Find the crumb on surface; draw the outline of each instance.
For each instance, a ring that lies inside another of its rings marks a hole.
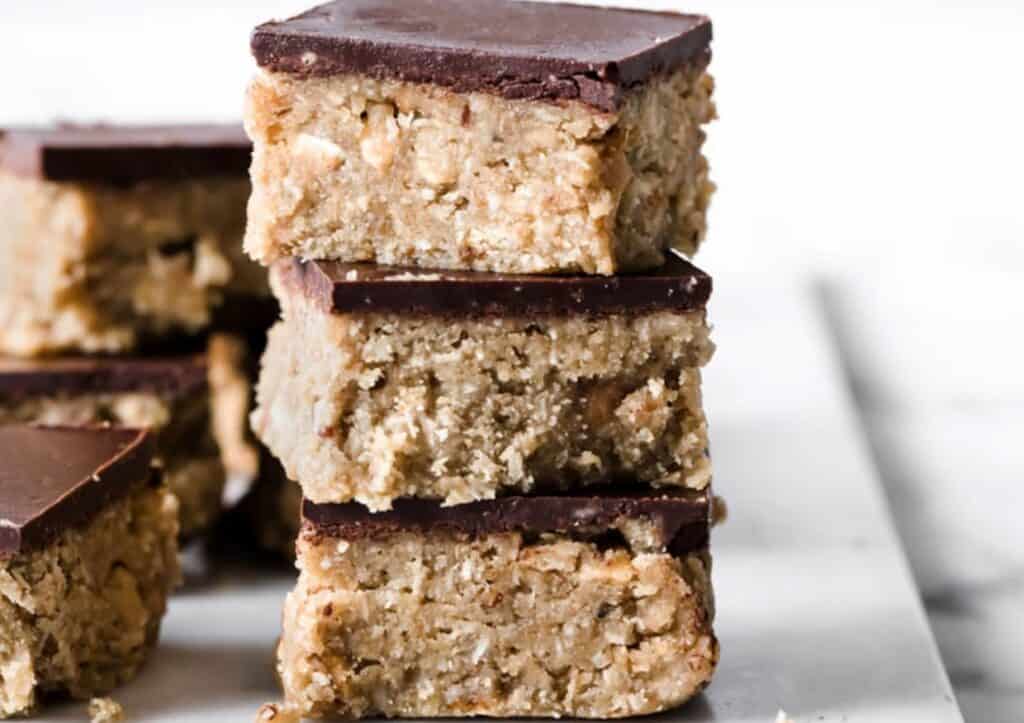
[[[121,704],[109,697],[97,697],[90,700],[88,707],[91,723],[116,723],[124,720],[124,710]]]
[[[780,709],[777,713],[774,723],[795,723],[788,715],[784,710]]]
[[[260,707],[256,717],[256,723],[265,723],[270,720],[276,723],[301,723],[301,718],[297,710],[288,706],[275,703],[266,703]]]

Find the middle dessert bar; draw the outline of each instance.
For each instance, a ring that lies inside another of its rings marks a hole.
[[[433,273],[326,262],[282,261],[272,269],[271,283],[283,306],[283,320],[271,331],[253,417],[253,429],[312,501],[320,503],[358,501],[378,512],[400,497],[437,498],[453,505],[512,492],[571,487],[627,479],[664,487],[704,488],[710,480],[706,427],[700,395],[700,370],[714,351],[704,316],[711,278],[683,260],[677,259],[647,275],[547,277],[477,273]]]

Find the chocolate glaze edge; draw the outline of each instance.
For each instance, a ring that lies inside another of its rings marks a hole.
[[[307,540],[384,538],[397,533],[413,531],[429,534],[444,534],[471,539],[510,532],[571,534],[606,529],[622,518],[645,518],[654,521],[665,549],[675,555],[680,556],[706,548],[711,532],[711,491],[660,492],[643,487],[629,493],[618,487],[613,491],[593,491],[554,495],[512,496],[445,507],[435,500],[403,498],[395,501],[392,511],[371,513],[359,503],[318,504],[303,500],[303,534]]]
[[[0,171],[19,177],[57,182],[92,182],[115,186],[126,186],[145,181],[190,181],[224,177],[242,179],[247,178],[251,155],[251,144],[240,125],[198,125],[136,126],[63,124],[51,126],[9,128],[0,132]]]
[[[687,312],[704,310],[714,287],[711,277],[688,262],[673,255],[665,265],[651,272],[605,276],[582,275],[554,276],[418,269],[286,259],[275,263],[274,272],[289,290],[311,299],[324,313],[396,313],[410,315],[450,317],[523,316],[546,315],[559,316],[582,315],[637,314],[660,310]]]
[[[134,393],[149,393],[174,399],[201,393],[208,388],[208,367],[204,353],[189,356],[156,358],[134,357],[81,357],[46,359],[12,359],[0,357],[0,403],[43,397],[67,395]]]
[[[0,426],[0,435],[38,433],[45,436],[48,431],[70,433],[80,437],[93,434],[120,436],[124,441],[120,448],[95,469],[83,470],[83,476],[67,485],[62,494],[47,500],[32,497],[30,471],[26,469],[20,489],[5,489],[0,514],[0,563],[24,553],[43,548],[66,530],[86,525],[107,506],[125,497],[137,486],[154,483],[160,478],[152,466],[155,449],[155,438],[147,431],[127,428],[92,430],[65,426],[41,427],[29,425]],[[16,464],[16,460],[6,459],[3,464]],[[47,470],[39,470],[37,474],[47,474]]]
[[[259,64],[265,69],[305,79],[334,76],[346,73],[358,73],[379,80],[394,80],[418,84],[438,85],[458,94],[481,92],[499,96],[506,100],[562,102],[578,101],[604,113],[614,113],[624,105],[627,95],[651,77],[679,70],[688,63],[704,69],[710,64],[711,52],[707,47],[697,49],[657,70],[652,70],[646,80],[627,83],[606,80],[603,76],[615,76],[620,72],[612,67],[596,72],[553,74],[537,80],[513,80],[500,76],[490,79],[478,76],[473,78],[417,72],[416,68],[434,65],[427,60],[411,61],[409,69],[399,70],[387,65],[369,64],[365,68],[351,67],[344,63],[330,61],[328,41],[313,38],[299,42],[274,38],[273,42],[256,33],[253,42],[253,53],[265,60]],[[313,51],[321,60],[311,67],[300,60],[302,50]],[[711,41],[709,25],[706,41]],[[292,44],[299,49],[286,50]]]
[[[607,42],[608,52],[600,59],[594,58],[594,48],[601,46],[600,32],[593,38],[543,38],[551,47],[565,42],[563,55],[536,51],[515,52],[515,42],[504,54],[489,45],[500,44],[494,36],[481,41],[470,37],[418,44],[413,33],[409,42],[395,42],[392,26],[401,18],[381,17],[376,39],[365,18],[342,3],[328,3],[289,19],[261,24],[251,34],[250,49],[260,68],[304,78],[356,73],[371,77],[442,86],[459,93],[488,92],[510,100],[547,101],[577,100],[606,113],[620,109],[626,92],[658,74],[674,71],[691,61],[706,65],[710,58],[711,22],[706,16],[677,13],[595,8],[554,3],[532,10],[539,15],[565,13],[577,14],[579,23],[594,22],[613,16],[623,24],[629,16],[644,22],[658,20],[665,24],[667,37],[657,37],[629,53]],[[504,10],[528,3],[490,3],[498,16]],[[430,9],[436,25],[444,25],[444,10]],[[352,36],[345,35],[345,22],[358,24],[360,30]],[[501,27],[500,17],[490,17],[491,22]],[[488,11],[487,3],[480,4],[482,14]],[[342,16],[340,21],[331,16],[334,10]],[[574,48],[581,57],[571,57]]]

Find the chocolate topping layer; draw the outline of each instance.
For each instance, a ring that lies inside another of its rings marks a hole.
[[[259,66],[275,71],[311,77],[355,73],[451,87],[458,92],[487,91],[512,99],[579,100],[606,112],[619,107],[624,91],[658,73],[675,69],[697,56],[706,63],[712,23],[704,16],[503,0],[336,0],[286,21],[265,23],[254,30],[250,46]]]
[[[519,275],[476,272],[434,271],[359,264],[288,259],[278,262],[275,270],[286,285],[316,300],[326,311],[335,313],[374,312],[468,315],[631,313],[657,309],[689,311],[705,308],[713,285],[710,276],[683,259],[670,255],[666,264],[651,272],[613,276],[574,275],[570,276]]]
[[[251,144],[240,125],[121,126],[109,125],[77,125],[63,124],[51,127],[0,129],[0,170],[20,176],[56,181],[93,181],[120,185],[147,180],[174,180],[215,176],[247,176],[251,155]]]
[[[153,440],[146,431],[122,429],[87,429],[54,427],[4,426],[0,429],[0,559],[45,545],[65,529],[87,523],[106,506],[125,495],[130,489],[150,480]]]
[[[614,488],[597,494],[583,493],[557,495],[513,496],[446,507],[435,501],[409,498],[396,500],[391,511],[372,514],[359,503],[333,504],[315,504],[306,499],[302,504],[305,533],[349,540],[381,536],[409,530],[427,533],[438,532],[461,534],[472,537],[511,532],[532,533],[590,533],[606,529],[622,518],[642,518],[654,521],[661,536],[661,544],[674,554],[681,555],[703,548],[708,544],[711,510],[710,493],[692,491],[665,493]]]
[[[55,396],[63,394],[91,394],[147,392],[178,398],[202,391],[207,385],[207,365],[205,355],[197,355],[162,358],[113,358],[87,357],[31,360],[0,358],[0,400],[17,400],[40,396]]]

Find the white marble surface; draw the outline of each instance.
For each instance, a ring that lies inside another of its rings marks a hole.
[[[722,665],[709,691],[689,705],[657,720],[770,723],[782,708],[798,723],[956,723],[960,717],[845,390],[815,295],[797,284],[760,290],[757,279],[737,277],[731,287],[719,291],[713,307],[720,353],[707,374],[706,400],[711,416],[718,491],[729,499],[730,518],[713,539]],[[250,720],[259,704],[276,696],[271,653],[279,625],[280,602],[291,581],[286,573],[266,576],[215,571],[191,577],[191,585],[173,600],[162,644],[140,678],[116,694],[132,718],[157,723],[218,723]],[[81,720],[81,707],[70,706],[43,719],[50,721]],[[773,298],[770,313],[751,300]]]
[[[1020,525],[1024,503],[1024,375],[1024,295],[1020,291],[1021,274],[1011,271],[983,272],[940,266],[926,268],[910,285],[893,273],[831,285],[825,296],[899,528],[965,716],[974,722],[1017,723],[1024,719],[1024,629],[1019,622],[1024,605],[1024,528]]]
[[[768,286],[756,275],[733,275],[717,285],[713,311],[719,350],[707,373],[706,404],[711,417],[717,489],[730,501],[730,520],[714,539],[723,653],[721,677],[707,695],[713,720],[764,721],[775,708],[783,708],[797,721],[961,721],[933,644],[848,397],[819,305],[794,278],[779,286]]]

